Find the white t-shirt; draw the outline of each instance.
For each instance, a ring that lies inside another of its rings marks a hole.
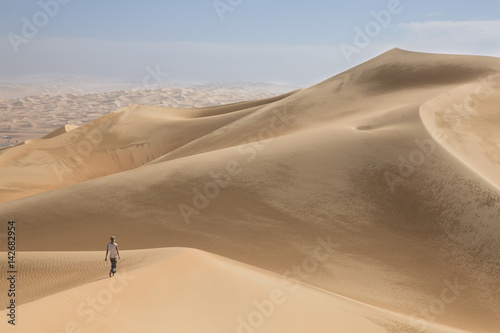
[[[108,243],[109,257],[112,258],[116,258],[117,256],[117,243]]]

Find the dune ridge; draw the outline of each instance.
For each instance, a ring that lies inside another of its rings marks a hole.
[[[174,109],[135,105],[117,111],[58,136],[9,149],[0,155],[0,171],[9,177],[0,178],[3,202],[0,206],[1,215],[23,223],[20,251],[99,251],[109,234],[117,234],[122,251],[171,247],[194,248],[280,274],[313,287],[337,314],[346,314],[346,325],[358,321],[361,312],[367,326],[352,326],[352,331],[421,331],[424,324],[428,332],[454,331],[496,332],[500,324],[500,288],[498,241],[500,234],[500,195],[495,172],[499,171],[497,117],[499,58],[426,54],[395,49],[314,86],[267,100],[205,109]],[[54,187],[53,162],[50,154],[64,158],[68,147],[79,145],[78,137],[101,128],[114,130],[114,135],[105,135],[82,163],[68,168],[68,181]],[[227,307],[241,305],[227,296],[207,318],[215,330],[235,331],[223,318]],[[489,90],[464,115],[463,106],[489,76]],[[261,330],[286,329],[297,321],[276,320],[262,325]],[[328,244],[331,253],[320,261],[315,254],[320,245]],[[304,312],[311,306],[312,293],[300,296]],[[362,303],[346,310],[339,296]],[[236,284],[245,277],[229,275],[223,283]],[[180,277],[194,277],[198,272],[187,268]],[[219,266],[205,256],[209,272]],[[193,307],[193,313],[203,317],[203,307]],[[325,316],[317,322],[333,328]],[[166,325],[159,317],[148,322]],[[47,302],[55,302],[55,296],[45,295]],[[265,277],[259,283],[271,283],[272,277]],[[179,284],[179,290],[188,290],[185,284]]]
[[[124,251],[118,275],[112,278],[99,278],[94,274],[83,277],[85,282],[60,292],[52,286],[39,286],[47,281],[36,266],[26,264],[26,276],[32,270],[41,278],[30,282],[31,287],[37,286],[52,295],[21,306],[19,311],[31,321],[22,321],[18,329],[25,331],[49,332],[56,329],[67,330],[119,332],[128,331],[162,331],[193,332],[202,327],[204,332],[240,332],[258,330],[264,332],[286,331],[293,332],[336,330],[349,331],[386,332],[387,328],[394,331],[418,332],[421,324],[412,319],[317,289],[298,281],[288,280],[281,276],[198,250],[175,248],[146,250]],[[62,274],[71,274],[68,266],[77,270],[85,270],[92,266],[85,265],[85,261],[96,261],[103,256],[101,252],[71,253],[57,253],[58,260],[44,266],[46,270],[58,271]],[[429,328],[434,332],[459,333],[464,331],[429,323]],[[189,319],[193,308],[203,310],[197,313],[195,321]],[[39,327],[41,321],[50,322],[51,330]],[[26,253],[33,260],[39,259],[39,253]],[[43,309],[64,309],[46,315]],[[166,280],[151,278],[157,275],[164,276]],[[141,264],[129,259],[140,257]],[[144,294],[151,296],[145,301]],[[44,252],[43,257],[51,256]]]

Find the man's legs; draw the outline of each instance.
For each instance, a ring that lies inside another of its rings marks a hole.
[[[111,264],[111,269],[109,274],[111,278],[111,274],[115,275],[117,263],[117,259],[115,258],[110,258]]]

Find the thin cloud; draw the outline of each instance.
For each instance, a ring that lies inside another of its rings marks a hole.
[[[402,23],[397,27],[401,30],[412,34],[424,36],[434,36],[439,39],[452,37],[464,40],[471,40],[486,39],[492,41],[499,41],[500,39],[498,33],[500,30],[500,21],[492,20],[488,21],[432,21],[422,22]]]
[[[435,21],[404,23],[398,25],[400,45],[404,48],[419,50],[424,52],[443,53],[472,54],[494,56],[500,56],[500,36],[497,31],[500,31],[500,21],[495,20],[483,21],[471,21]]]

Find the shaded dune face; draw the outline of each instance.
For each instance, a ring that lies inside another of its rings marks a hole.
[[[483,75],[489,73],[491,69],[471,64],[458,65],[443,63],[434,64],[431,66],[409,64],[404,62],[395,62],[393,63],[380,65],[369,72],[359,76],[358,83],[368,85],[375,93],[381,90],[391,89],[412,88],[429,85],[436,85],[455,84],[461,81],[468,81],[477,79],[478,75]]]
[[[499,326],[500,288],[498,240],[500,236],[499,146],[498,115],[500,60],[496,58],[423,54],[395,49],[314,86],[271,99],[203,109],[173,109],[136,105],[123,108],[78,128],[4,151],[0,156],[2,198],[1,215],[23,222],[21,251],[102,251],[102,235],[119,234],[123,250],[168,247],[190,247],[207,251],[280,274],[321,289],[404,317],[396,319],[388,315],[376,323],[387,329],[415,332],[427,329],[440,332],[432,323],[472,332],[496,332]],[[88,151],[83,150],[85,140],[91,143]]]

